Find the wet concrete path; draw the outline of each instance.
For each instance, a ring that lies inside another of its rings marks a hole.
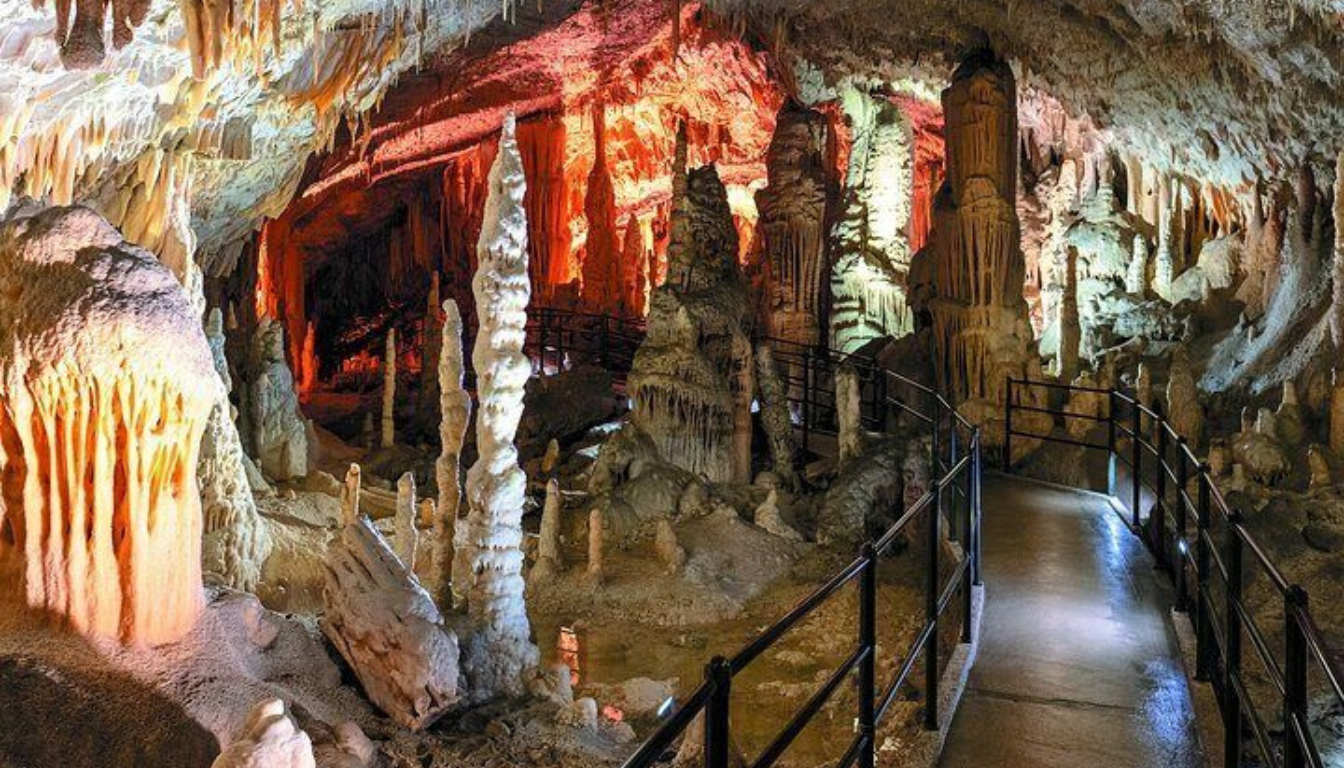
[[[1152,558],[1101,497],[1007,478],[986,476],[984,491],[984,576],[987,600],[980,651],[949,735],[940,765],[944,768],[1192,768],[1203,764],[1193,726],[1192,708],[1168,613],[1173,592],[1164,575],[1154,570]]]

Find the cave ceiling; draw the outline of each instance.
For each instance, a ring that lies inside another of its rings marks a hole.
[[[277,216],[300,194],[299,205],[321,206],[325,191],[380,182],[440,165],[456,150],[491,133],[510,108],[524,117],[602,97],[616,103],[685,86],[691,67],[654,67],[673,32],[669,1],[613,0],[591,6],[552,0],[525,8],[463,0],[243,0],[203,29],[202,20],[221,5],[190,0],[152,0],[143,9],[143,19],[98,58],[56,43],[57,7],[23,0],[0,0],[0,206],[17,194],[91,203],[135,240],[162,253],[173,229],[173,199],[190,199],[188,248],[211,273],[232,268],[240,243],[268,217]],[[1146,162],[1236,190],[1261,179],[1286,179],[1306,159],[1328,181],[1344,127],[1342,3],[1311,0],[1036,0],[1003,3],[992,0],[831,0],[712,0],[715,34],[738,33],[768,60],[780,87],[806,100],[824,100],[846,79],[934,96],[959,56],[985,46],[1012,61],[1023,86],[1049,94],[1075,115],[1085,114]],[[755,83],[734,95],[775,99],[774,92]],[[753,62],[730,75],[761,71]],[[685,3],[682,16],[703,10]]]

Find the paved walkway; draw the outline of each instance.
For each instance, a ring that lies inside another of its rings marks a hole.
[[[1024,481],[986,476],[984,492],[986,611],[980,652],[953,723],[940,766],[944,768],[1194,768],[1203,764],[1193,728],[1193,713],[1168,614],[1172,590],[1143,547],[1101,497],[1057,489]]]

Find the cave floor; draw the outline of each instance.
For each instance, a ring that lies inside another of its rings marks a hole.
[[[1193,710],[1168,612],[1173,591],[1138,538],[1133,536],[1102,497],[1015,479],[986,476],[984,495],[984,575],[987,597],[980,652],[952,726],[940,765],[944,768],[997,768],[1071,766],[1143,768],[1185,768],[1203,764],[1193,724]]]

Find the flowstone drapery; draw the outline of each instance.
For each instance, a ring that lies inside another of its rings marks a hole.
[[[524,603],[522,518],[527,483],[513,442],[523,410],[524,389],[531,372],[530,360],[523,354],[527,305],[530,297],[526,217],[523,202],[526,184],[516,142],[514,116],[505,118],[496,158],[489,175],[489,191],[477,253],[478,267],[472,283],[480,325],[473,353],[479,403],[476,426],[479,457],[466,476],[467,516],[456,525],[456,558],[469,583],[457,588],[466,595],[473,633],[464,641],[463,660],[472,698],[479,699],[505,694],[516,695],[524,690],[523,673],[536,667],[540,654],[530,639],[530,626]]]
[[[198,452],[203,429],[223,390],[197,313],[174,275],[146,251],[126,243],[113,227],[86,207],[13,212],[0,228],[0,367],[0,559],[0,593],[60,619],[82,633],[155,644],[177,640],[192,627],[201,608],[201,501],[197,481]]]
[[[936,204],[933,230],[927,256],[932,259],[930,300],[927,308],[933,319],[938,384],[957,402],[980,400],[1002,405],[1007,376],[1024,377],[1034,349],[1022,288],[1025,268],[1016,211],[1017,127],[1015,81],[1007,64],[979,55],[960,65],[943,97],[948,151],[948,178]]]
[[[738,410],[750,408],[751,392],[740,392],[755,376],[740,375],[752,367],[747,288],[737,260],[738,240],[724,187],[712,165],[686,173],[685,131],[678,135],[667,281],[653,292],[645,340],[636,354],[628,380],[633,402],[632,423],[653,440],[663,460],[717,482],[733,479],[733,449]]]

